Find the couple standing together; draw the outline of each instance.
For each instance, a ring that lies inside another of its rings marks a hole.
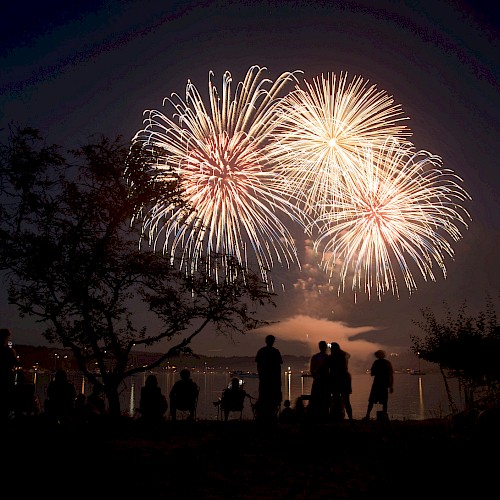
[[[351,377],[348,371],[348,362],[349,354],[341,350],[339,344],[334,342],[330,345],[331,354],[327,355],[328,344],[324,341],[319,341],[320,352],[312,356],[310,364],[310,369],[313,380],[310,403],[313,416],[319,419],[326,419],[330,414],[335,419],[343,419],[345,410],[348,416],[352,421],[352,411],[349,396],[351,392]],[[265,340],[267,344],[258,351],[255,359],[259,376],[259,398],[257,404],[257,418],[262,419],[271,419],[275,417],[282,401],[281,382],[281,366],[283,362],[280,351],[274,345],[275,339],[274,335],[268,335]]]
[[[326,341],[318,342],[319,352],[313,355],[310,362],[310,372],[313,379],[311,390],[310,409],[311,415],[315,420],[324,421],[330,419],[336,421],[344,419],[344,411],[352,422],[352,409],[350,401],[350,395],[352,391],[351,376],[348,370],[348,362],[350,355],[341,349],[338,343],[334,342],[330,343],[330,354],[327,353],[328,345]]]

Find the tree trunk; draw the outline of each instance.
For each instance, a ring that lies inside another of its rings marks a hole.
[[[106,394],[108,401],[109,416],[114,418],[118,418],[121,416],[121,412],[119,396],[118,387],[107,387]]]

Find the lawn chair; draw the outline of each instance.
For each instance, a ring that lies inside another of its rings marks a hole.
[[[218,407],[218,419],[223,419],[227,421],[231,412],[239,413],[239,420],[242,420],[245,400],[246,397],[250,397],[245,390],[241,388],[240,380],[237,377],[233,378],[230,386],[223,390],[221,398],[217,402],[213,403]]]
[[[180,404],[182,405],[178,405],[176,409],[177,411],[176,419],[179,420],[191,420],[196,421],[196,416],[198,400],[198,396],[197,396],[194,401],[194,405],[193,410],[191,416],[190,409],[187,405]]]

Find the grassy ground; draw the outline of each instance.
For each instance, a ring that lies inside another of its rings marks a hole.
[[[22,499],[43,494],[52,499],[82,498],[223,499],[303,500],[384,498],[393,499],[463,498],[497,490],[499,434],[495,426],[456,429],[446,420],[336,423],[320,425],[262,425],[255,421],[228,421],[166,422],[164,426],[154,430],[140,428],[136,422],[107,423],[104,427],[53,428],[39,422],[16,424],[5,430],[2,449],[11,466],[5,468]]]

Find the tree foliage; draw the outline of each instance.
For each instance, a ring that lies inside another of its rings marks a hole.
[[[445,378],[457,378],[462,388],[467,408],[471,409],[478,394],[482,395],[485,401],[494,402],[498,400],[500,385],[500,365],[498,361],[500,354],[500,328],[493,300],[487,294],[485,310],[480,312],[475,316],[469,314],[467,310],[467,304],[465,300],[454,314],[448,304],[444,302],[445,317],[440,320],[430,308],[421,309],[422,320],[412,320],[426,335],[422,338],[415,335],[411,336],[412,345],[411,349],[418,356],[427,361],[438,364],[442,374]],[[453,411],[455,407],[448,391],[451,406]]]
[[[31,316],[44,326],[42,335],[49,341],[71,349],[84,376],[93,384],[101,384],[107,397],[111,415],[120,415],[119,390],[126,377],[156,368],[168,358],[190,350],[190,342],[210,325],[219,333],[228,336],[249,331],[267,323],[256,317],[258,307],[275,303],[268,287],[255,273],[240,266],[228,256],[215,256],[208,261],[201,259],[192,273],[187,273],[160,253],[139,245],[142,238],[140,215],[161,198],[183,202],[174,178],[171,183],[154,183],[146,167],[151,160],[140,150],[132,150],[119,139],[95,138],[76,150],[63,154],[59,146],[47,146],[36,129],[11,127],[9,137],[0,147],[1,190],[2,200],[0,219],[1,268],[5,274],[9,292],[9,302],[17,306],[21,316]],[[157,358],[147,366],[132,366],[129,361],[134,348],[164,345]]]

